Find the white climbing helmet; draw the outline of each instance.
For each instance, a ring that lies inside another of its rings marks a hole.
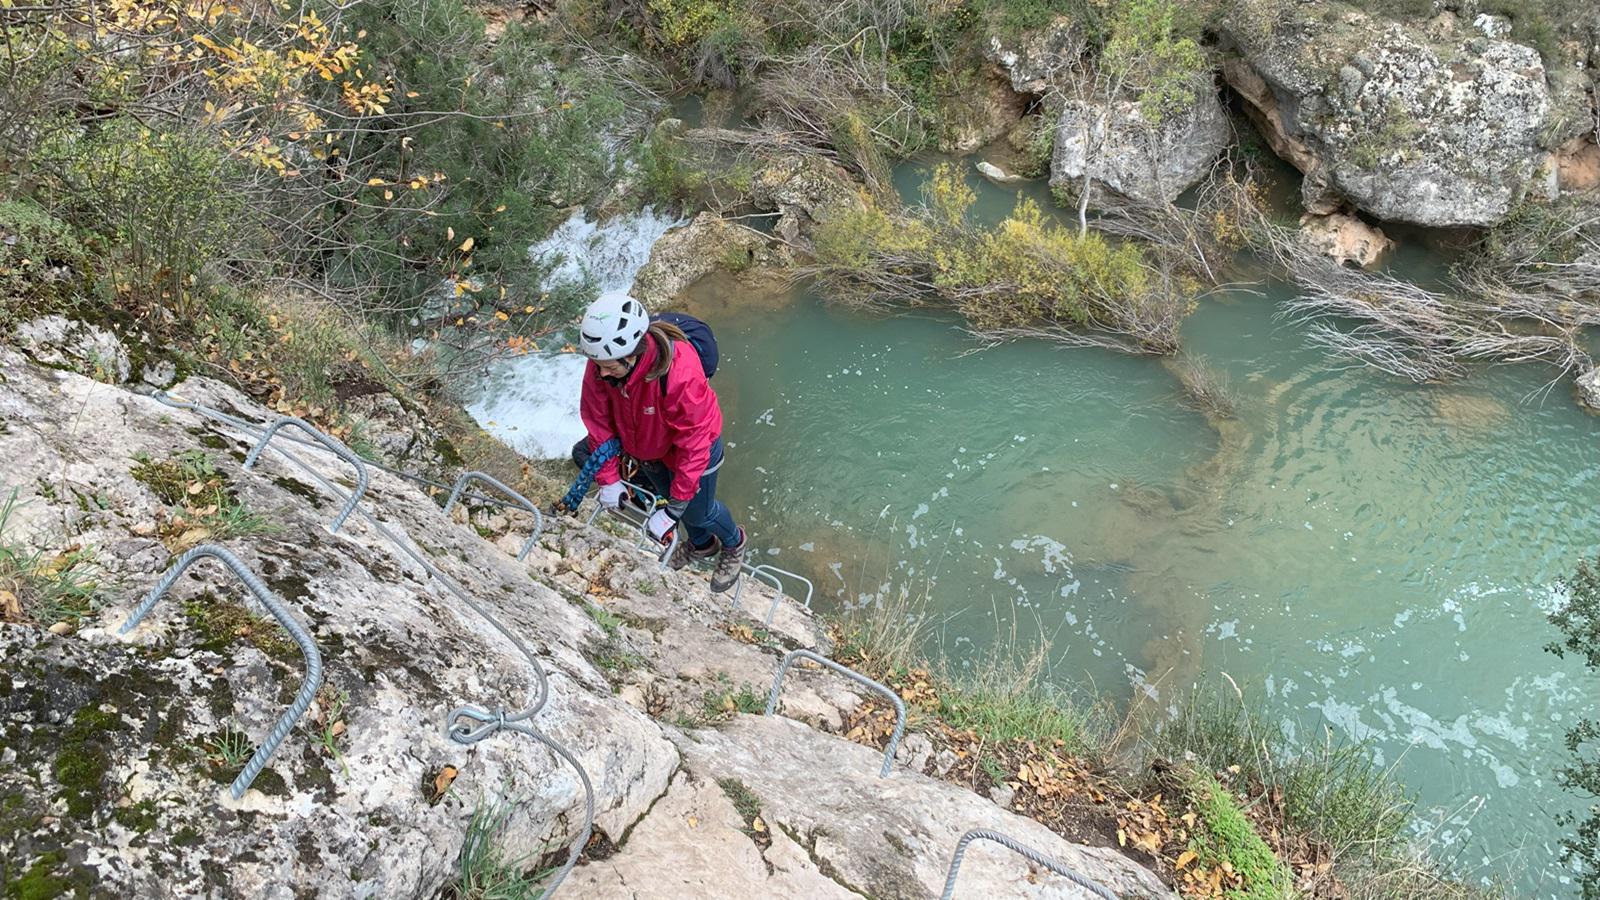
[[[638,347],[649,325],[649,317],[642,304],[623,291],[611,291],[603,294],[590,304],[581,323],[579,347],[582,353],[593,360],[606,361],[620,359],[631,355]]]

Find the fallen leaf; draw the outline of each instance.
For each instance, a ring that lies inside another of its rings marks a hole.
[[[13,592],[0,590],[0,619],[9,622],[21,622],[23,618],[20,602]]]
[[[437,802],[450,788],[459,773],[457,768],[446,764],[434,779],[434,792],[433,802]]]
[[[346,726],[345,721],[341,720],[334,723],[330,730],[330,734],[334,737],[338,737],[344,734],[346,730]]]
[[[175,540],[171,549],[176,553],[189,549],[202,543],[211,536],[211,530],[204,528],[192,528],[185,531]]]
[[[686,822],[690,828],[697,828],[699,821],[697,817],[691,815],[686,817]]]
[[[1119,828],[1117,831],[1117,838],[1119,846],[1124,847],[1127,845],[1127,835],[1124,829]]]
[[[1175,869],[1181,870],[1191,863],[1197,858],[1197,854],[1193,851],[1187,850],[1180,854],[1174,864]]]
[[[461,244],[459,247],[460,252],[464,253],[471,250],[475,243],[475,239],[472,237],[467,237]]]
[[[758,833],[766,832],[767,827],[761,817],[757,816],[752,820],[751,825],[752,830]]]

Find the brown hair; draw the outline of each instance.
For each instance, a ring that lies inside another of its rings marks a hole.
[[[664,376],[670,368],[673,360],[673,341],[688,341],[687,335],[677,326],[669,322],[657,321],[650,324],[647,333],[647,337],[655,340],[659,351],[657,361],[646,374],[646,381],[652,381]]]

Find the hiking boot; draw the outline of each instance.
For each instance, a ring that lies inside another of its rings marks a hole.
[[[704,548],[694,548],[686,533],[684,533],[668,559],[668,565],[673,570],[681,570],[693,562],[709,559],[718,554],[722,548],[719,539],[713,536],[709,545]]]
[[[747,537],[742,526],[739,530],[739,543],[733,547],[724,546],[718,556],[711,578],[710,586],[712,591],[718,593],[725,592],[735,584],[740,577],[748,543]]]

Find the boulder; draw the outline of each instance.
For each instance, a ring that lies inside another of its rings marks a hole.
[[[1379,228],[1346,213],[1315,215],[1307,213],[1300,218],[1300,233],[1311,246],[1340,263],[1352,262],[1363,268],[1370,267],[1394,247],[1394,242]]]
[[[768,238],[753,229],[727,220],[711,212],[702,212],[688,223],[669,230],[652,245],[648,263],[637,273],[630,293],[653,311],[670,306],[701,278],[719,269],[739,273],[753,266],[774,266],[783,264],[782,254],[774,250]]]
[[[1592,412],[1600,413],[1600,366],[1588,370],[1577,377],[1575,383],[1579,405]]]
[[[864,202],[855,183],[841,167],[817,155],[796,153],[773,157],[756,175],[752,182],[751,201],[758,209],[779,213],[780,218],[774,230],[779,237],[791,242],[799,241],[832,210],[863,208]]]
[[[53,314],[31,320],[18,326],[16,336],[19,344],[29,355],[42,364],[67,369],[104,383],[121,384],[129,379],[132,369],[128,352],[117,335],[96,325]]]
[[[1449,15],[1411,26],[1369,15],[1344,4],[1290,5],[1283,20],[1268,27],[1238,11],[1224,17],[1219,34],[1239,55],[1223,69],[1277,153],[1306,173],[1303,194],[1307,211],[1326,213],[1347,204],[1378,218],[1434,226],[1486,226],[1495,224],[1531,190],[1544,191],[1549,151],[1571,137],[1571,123],[1584,121],[1582,90],[1574,90],[1565,72],[1550,80],[1537,51],[1501,36],[1503,21],[1484,16],[1469,29]]]
[[[1029,180],[1022,176],[1008,173],[998,165],[986,160],[979,160],[975,165],[975,169],[981,174],[992,181],[1002,185],[1018,183]]]
[[[1010,36],[991,35],[984,49],[986,58],[1004,73],[1016,94],[1042,96],[1067,84],[1083,50],[1083,37],[1071,18],[1062,16],[1041,28]]]
[[[1186,108],[1152,123],[1136,101],[1118,99],[1068,100],[1062,104],[1057,120],[1050,179],[1051,187],[1074,195],[1081,190],[1086,171],[1090,180],[1091,205],[1102,191],[1139,202],[1170,203],[1209,172],[1212,162],[1231,140],[1231,131],[1217,94],[1207,79],[1196,91],[1193,102]]]

